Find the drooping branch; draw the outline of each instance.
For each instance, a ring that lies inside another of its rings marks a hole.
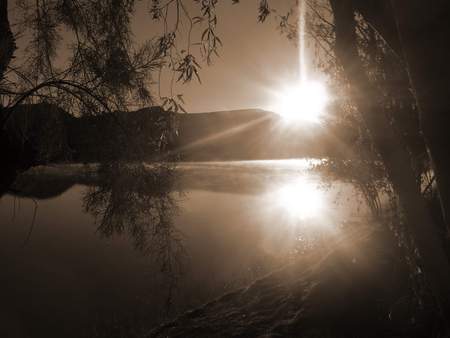
[[[23,93],[19,93],[18,97],[14,103],[11,107],[9,107],[8,111],[2,119],[0,123],[0,127],[3,128],[18,106],[28,98],[32,96],[36,93],[45,88],[55,88],[64,91],[69,94],[78,98],[80,97],[73,91],[75,90],[83,92],[86,95],[90,97],[100,104],[104,108],[106,112],[112,112],[105,100],[94,93],[88,88],[80,84],[71,81],[61,80],[55,80],[43,82],[36,86]]]

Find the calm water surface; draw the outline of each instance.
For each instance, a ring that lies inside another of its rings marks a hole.
[[[88,336],[109,337],[132,336],[146,330],[181,311],[197,306],[232,289],[243,286],[310,249],[326,245],[326,236],[338,236],[348,224],[357,224],[367,213],[360,204],[347,200],[356,193],[350,185],[336,182],[330,186],[319,176],[307,170],[312,162],[304,160],[264,161],[185,163],[178,165],[176,182],[171,189],[169,211],[164,219],[170,223],[170,231],[143,245],[140,237],[155,236],[152,232],[140,232],[139,228],[112,230],[101,226],[99,219],[106,210],[99,207],[96,213],[86,210],[87,197],[96,187],[75,183],[58,190],[58,195],[43,199],[19,198],[11,195],[3,196],[0,202],[0,264],[2,271],[0,280],[1,304],[0,314],[3,330],[18,337],[79,337]],[[134,208],[131,204],[120,211],[131,219]],[[48,179],[39,186],[50,189],[59,184]]]

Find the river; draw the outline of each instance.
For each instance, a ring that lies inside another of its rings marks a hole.
[[[368,212],[352,186],[342,182],[330,182],[309,169],[318,160],[293,160],[178,163],[168,190],[147,197],[144,191],[134,195],[120,185],[130,185],[129,180],[117,181],[113,187],[100,187],[75,180],[67,185],[49,175],[39,184],[37,175],[33,182],[37,193],[6,195],[0,200],[0,265],[2,269],[0,284],[2,309],[0,313],[7,329],[18,337],[134,337],[162,321],[232,290],[246,285],[304,253],[327,245],[327,241],[364,220]],[[46,189],[57,192],[41,193]]]

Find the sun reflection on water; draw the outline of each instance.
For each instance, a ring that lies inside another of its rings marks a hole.
[[[325,206],[325,198],[324,193],[317,184],[304,177],[300,177],[292,181],[281,184],[275,192],[275,203],[278,209],[281,209],[291,220],[298,221],[317,219],[323,214]]]

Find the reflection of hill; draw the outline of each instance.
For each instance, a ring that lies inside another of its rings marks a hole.
[[[69,189],[76,183],[69,179],[56,179],[52,177],[41,177],[38,179],[34,179],[30,180],[26,178],[22,177],[17,179],[14,185],[12,194],[18,197],[27,197],[39,199],[47,199],[59,196]]]
[[[175,171],[177,179],[175,188],[182,191],[193,190],[200,190],[216,192],[225,192],[243,194],[258,194],[267,190],[267,186],[308,168],[308,162],[300,160],[291,160],[287,161],[240,161],[218,162],[189,162],[179,163]],[[42,166],[33,168],[18,177],[11,190],[11,194],[20,197],[30,197],[38,199],[46,199],[59,196],[76,184],[93,186],[99,183],[95,165],[81,165],[72,164],[68,165]]]
[[[96,179],[92,165],[91,167],[79,165],[60,165],[56,166],[44,166],[35,167],[18,176],[16,180],[8,193],[18,197],[25,197],[39,199],[47,199],[56,197],[62,194],[76,184],[80,184],[91,185],[95,183]]]

